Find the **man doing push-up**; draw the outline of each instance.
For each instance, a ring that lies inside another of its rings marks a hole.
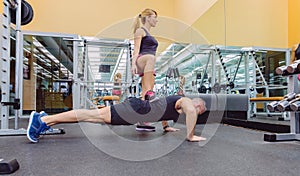
[[[88,110],[84,109],[73,110],[53,115],[48,115],[44,112],[38,113],[34,111],[31,113],[27,130],[27,137],[30,141],[35,143],[39,141],[39,136],[47,131],[52,126],[61,123],[72,123],[83,122],[102,123],[114,125],[132,125],[138,122],[155,122],[172,120],[176,122],[181,114],[186,114],[186,126],[187,130],[186,139],[193,142],[204,140],[206,138],[194,135],[194,131],[198,116],[206,111],[205,101],[200,98],[195,98],[191,99],[186,97],[178,96],[168,96],[166,97],[156,98],[153,100],[142,100],[138,98],[131,98],[121,103],[99,109],[92,109]],[[177,131],[173,127],[165,126],[164,131]]]

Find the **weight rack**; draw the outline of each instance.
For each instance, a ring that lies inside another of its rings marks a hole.
[[[281,141],[287,141],[300,140],[300,130],[299,111],[295,111],[297,112],[290,112],[290,133],[278,133],[272,134],[274,133],[268,133],[264,134],[264,141],[272,142]],[[293,75],[288,76],[288,93],[293,93],[291,92],[299,93],[299,87],[298,83],[297,74],[293,74]]]

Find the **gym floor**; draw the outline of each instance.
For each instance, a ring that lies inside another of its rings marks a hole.
[[[1,151],[0,156],[8,160],[16,158],[20,165],[20,169],[11,175],[55,176],[70,175],[75,176],[80,175],[91,176],[98,175],[105,176],[128,175],[132,176],[165,175],[179,176],[188,175],[192,176],[207,175],[226,175],[230,176],[251,175],[279,176],[284,175],[295,176],[300,174],[300,145],[299,141],[279,142],[272,143],[263,141],[263,134],[266,132],[253,130],[221,124],[211,124],[211,126],[217,127],[215,134],[211,129],[211,138],[205,143],[193,143],[183,140],[185,135],[185,129],[184,125],[176,124],[182,130],[172,133],[163,133],[160,124],[156,124],[157,128],[156,132],[136,132],[134,126],[120,126],[110,127],[105,125],[81,123],[79,124],[65,124],[57,125],[56,128],[65,128],[66,134],[60,135],[48,135],[42,136],[39,143],[35,144],[30,143],[25,136],[15,136],[1,137],[0,144]],[[121,140],[116,140],[111,136],[120,136],[127,141],[136,141],[135,146],[140,149],[131,152],[127,145],[119,142]],[[196,134],[205,133],[204,125],[197,125],[196,130]],[[151,141],[149,147],[155,150],[150,150],[145,147],[143,141]],[[170,144],[176,147],[166,152],[165,148],[169,148]],[[113,135],[106,133],[107,129],[118,135]],[[159,156],[151,159],[152,154]],[[165,154],[157,155],[160,151]],[[109,153],[114,151],[116,155]],[[163,140],[155,140],[159,138]],[[102,150],[105,148],[110,150]]]

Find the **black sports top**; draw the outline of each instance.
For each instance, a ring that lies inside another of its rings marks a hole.
[[[180,114],[177,111],[175,107],[176,102],[181,98],[182,98],[182,96],[178,96],[174,95],[176,96],[170,96],[166,97],[167,106],[164,113],[159,121],[168,120],[173,120],[175,123],[178,119]]]
[[[158,44],[157,40],[152,36],[148,32],[147,30],[142,27],[143,30],[145,31],[146,35],[142,38],[140,48],[140,53],[139,53],[140,55],[149,54],[155,55],[156,53],[157,48]]]

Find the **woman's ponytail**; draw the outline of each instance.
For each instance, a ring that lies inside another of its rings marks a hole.
[[[140,29],[140,22],[141,14],[139,14],[135,19],[133,26],[133,32],[134,34],[139,27]]]

